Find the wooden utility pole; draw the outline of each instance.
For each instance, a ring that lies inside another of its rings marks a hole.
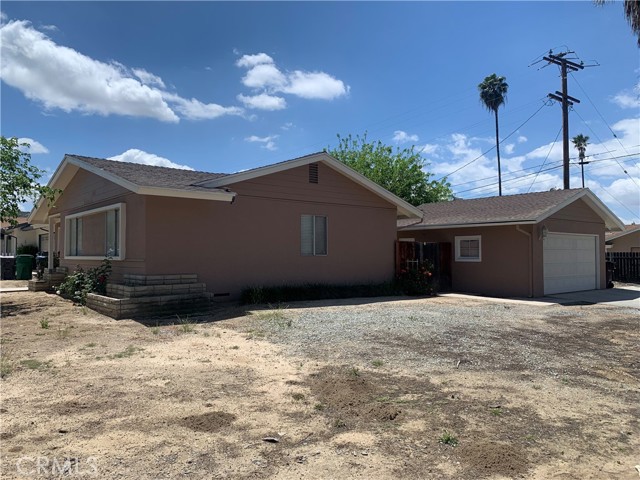
[[[569,159],[569,130],[568,107],[581,101],[568,95],[567,90],[567,75],[568,71],[575,71],[582,70],[584,66],[568,60],[564,58],[567,54],[575,52],[567,52],[556,54],[550,52],[548,56],[542,58],[548,62],[561,66],[562,92],[556,91],[555,94],[549,94],[548,97],[561,103],[562,107],[563,133],[563,173],[564,189],[570,189]]]

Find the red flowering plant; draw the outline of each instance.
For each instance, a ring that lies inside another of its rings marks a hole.
[[[71,299],[84,305],[86,302],[86,297],[88,293],[97,293],[102,295],[106,295],[106,287],[111,270],[111,261],[106,257],[99,266],[85,270],[78,266],[77,270],[72,274],[66,277],[65,281],[57,289],[58,294]]]
[[[400,289],[404,294],[413,296],[430,295],[435,294],[437,290],[433,275],[433,266],[430,262],[425,260],[406,267],[401,269],[399,273],[396,277],[396,283]]]

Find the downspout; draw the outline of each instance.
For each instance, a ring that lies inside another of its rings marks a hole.
[[[533,270],[532,247],[532,234],[520,228],[520,225],[516,225],[516,230],[521,233],[527,235],[528,239],[529,246],[528,253],[529,287],[529,298],[533,298]]]

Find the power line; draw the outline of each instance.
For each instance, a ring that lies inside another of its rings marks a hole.
[[[529,193],[539,174],[541,172],[555,145],[561,132],[563,131],[564,125],[559,129],[559,130],[554,140],[551,145],[551,146],[543,163],[540,168],[540,169],[536,174],[532,182],[527,191],[527,193]],[[563,168],[568,168],[568,162],[563,161]]]
[[[523,180],[533,175],[536,175],[540,173],[559,169],[563,167],[563,165],[556,165],[558,166],[549,167],[539,172],[535,172],[520,176],[511,178],[507,180],[503,181],[503,183],[511,183]],[[458,191],[456,195],[472,191],[485,189],[488,188],[493,187],[498,184],[495,182],[493,183],[484,185],[464,190]]]
[[[637,213],[636,213],[631,210],[624,204],[615,196],[610,193],[604,186],[600,185],[601,190],[604,192],[624,208],[630,213],[632,214],[634,218],[639,219],[640,219],[640,218]],[[588,174],[584,174],[593,181],[595,181]]]
[[[481,158],[486,154],[497,147],[493,146],[482,153],[477,157],[458,168],[452,172],[437,179],[439,181],[452,175],[465,168]],[[541,111],[549,103],[544,102],[539,108],[520,125],[509,134],[498,143],[501,144],[509,138]]]

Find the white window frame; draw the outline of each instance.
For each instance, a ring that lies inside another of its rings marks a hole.
[[[328,228],[329,230],[328,219],[328,215],[322,215],[304,214],[300,216],[301,234],[301,241],[300,252],[301,256],[306,257],[324,256],[328,256],[329,247],[328,243],[329,235]],[[311,223],[313,227],[312,237],[313,239],[313,253],[303,253],[302,248],[302,219],[305,217],[311,217],[312,221]],[[315,225],[315,221],[316,217],[321,217],[325,219],[325,239],[326,253],[316,253],[316,244]]]
[[[455,262],[482,262],[482,244],[481,235],[471,235],[469,236],[455,236]],[[467,241],[470,240],[478,240],[478,257],[465,257],[461,256],[461,241]]]
[[[71,239],[70,230],[70,221],[74,219],[112,210],[119,210],[118,221],[118,237],[119,255],[111,257],[111,260],[120,261],[125,259],[125,245],[126,203],[118,203],[89,210],[70,215],[65,216],[64,245],[65,258],[77,260],[103,260],[107,255],[99,256],[79,256],[70,254],[70,243]],[[105,227],[105,251],[107,242],[106,235],[107,231]]]

